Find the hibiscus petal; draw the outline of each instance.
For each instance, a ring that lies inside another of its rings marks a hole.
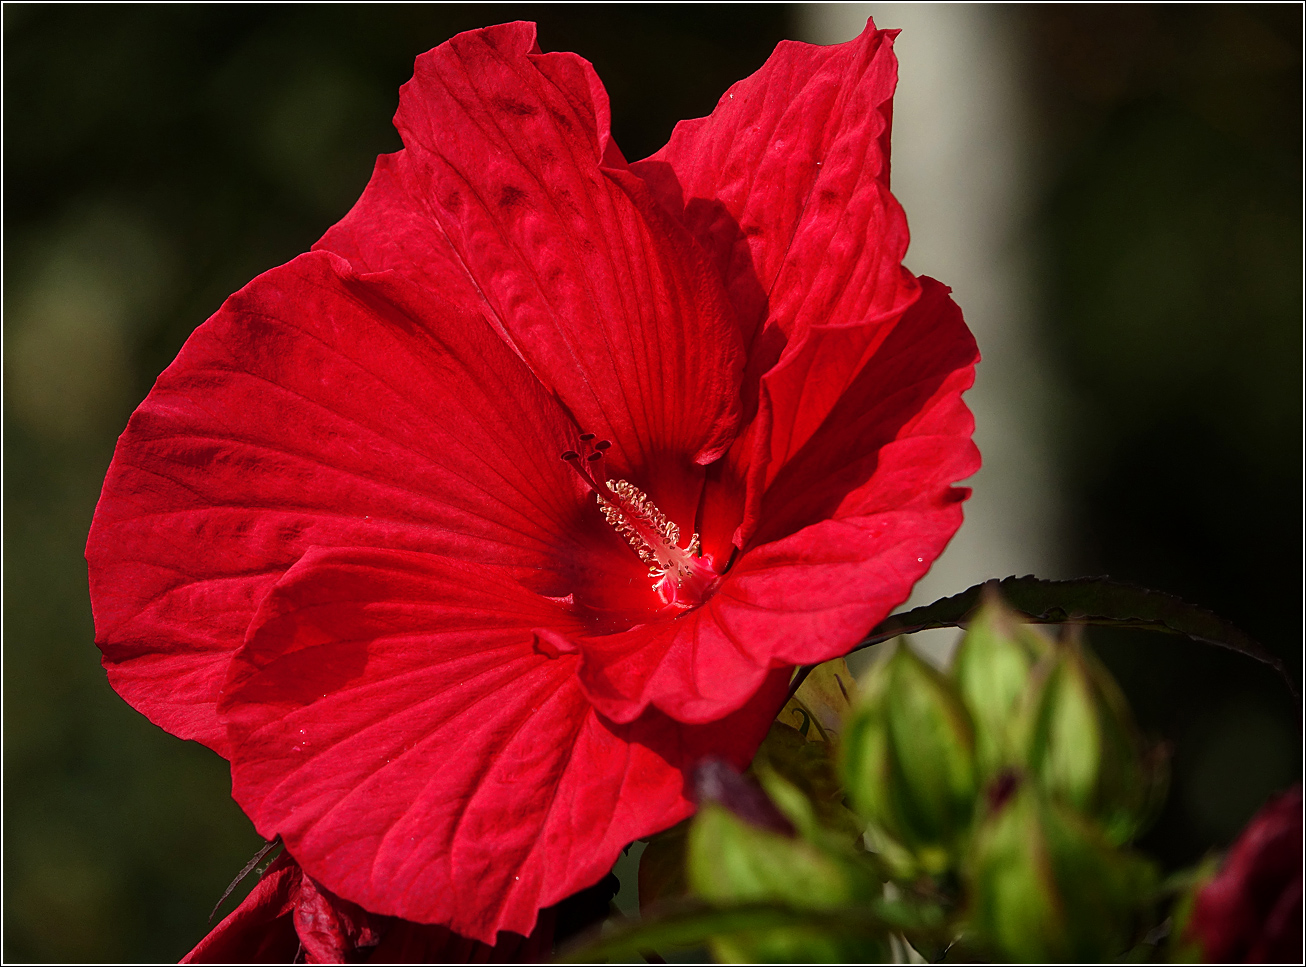
[[[530,935],[538,910],[603,877],[626,843],[676,822],[693,811],[684,795],[683,774],[709,749],[742,764],[750,758],[781,698],[784,677],[769,682],[755,706],[712,729],[686,729],[655,713],[624,727],[605,722],[584,697],[575,679],[575,656],[546,657],[534,644],[537,626],[575,632],[579,626],[563,606],[526,590],[499,569],[409,551],[311,550],[269,593],[234,664],[222,707],[232,735],[233,795],[264,835],[281,835],[306,871],[334,892],[376,912],[447,925],[460,934],[492,944],[500,929]]]
[[[714,596],[700,609],[675,621],[640,626],[622,634],[575,640],[583,659],[581,679],[590,698],[603,713],[621,722],[640,715],[650,704],[682,722],[708,722],[741,706],[768,671],[776,666],[823,661],[842,654],[906,598],[961,524],[965,489],[951,486],[979,469],[979,455],[971,439],[973,419],[960,396],[973,382],[977,348],[945,286],[922,278],[922,297],[892,331],[826,420],[788,464],[765,495],[755,545],[742,554]]]
[[[322,253],[303,256],[256,279],[197,330],[129,422],[110,468],[86,548],[98,639],[113,686],[131,703],[168,731],[224,751],[225,735],[212,710],[225,670],[262,596],[309,545],[397,546],[446,553],[511,566],[543,590],[570,585],[561,572],[578,566],[567,552],[582,529],[583,488],[556,454],[575,442],[575,429],[549,394],[481,320],[396,279],[355,276],[342,259]]]
[[[266,870],[250,894],[183,958],[179,963],[289,963],[294,961],[301,945],[293,922],[293,903],[299,892],[301,871],[287,852],[283,852]]]
[[[759,544],[779,539],[825,519],[862,516],[915,506],[930,507],[950,503],[949,486],[979,470],[979,454],[972,441],[974,419],[960,396],[972,385],[980,353],[946,285],[922,276],[920,298],[888,334],[825,419],[787,459],[777,472],[771,464],[754,540]]]
[[[608,98],[591,66],[573,53],[538,54],[534,24],[514,23],[463,33],[417,59],[414,79],[403,88],[396,122],[406,148],[379,160],[372,181],[354,209],[317,244],[369,270],[395,268],[467,305],[477,305],[586,430],[611,439],[610,467],[640,484],[667,514],[694,513],[699,485],[694,465],[715,459],[732,440],[738,424],[742,346],[722,285],[684,229],[662,210],[641,180],[630,173],[610,137]]]
[[[758,72],[730,88],[710,117],[680,122],[667,145],[650,159],[632,165],[713,257],[736,309],[750,353],[744,385],[744,414],[750,425],[711,477],[706,498],[704,546],[719,547],[727,529],[739,528],[728,536],[740,548],[750,540],[764,488],[819,425],[918,293],[914,278],[900,266],[908,244],[906,220],[888,190],[891,99],[898,71],[891,44],[896,31],[877,31],[870,22],[857,40],[829,48],[785,41]]]
[[[891,99],[898,71],[891,45],[897,31],[877,31],[871,22],[859,38],[831,47],[783,41],[759,71],[729,88],[709,117],[679,122],[665,148],[630,168],[650,185],[668,209],[678,216],[713,259],[735,306],[749,346],[768,318],[787,335],[808,324],[850,322],[871,303],[881,310],[894,302],[899,279],[894,271],[907,245],[901,210],[887,201]]]
[[[296,933],[303,947],[305,963],[312,964],[346,963],[359,951],[374,947],[380,942],[382,934],[389,925],[388,918],[378,917],[319,888],[310,876],[302,876],[294,907],[293,920]]]

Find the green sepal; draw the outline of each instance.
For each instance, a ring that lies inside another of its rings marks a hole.
[[[1053,654],[1037,670],[1022,724],[1028,768],[1040,786],[1052,796],[1100,822],[1110,840],[1118,845],[1131,841],[1158,812],[1168,781],[1164,748],[1146,746],[1122,692],[1108,671],[1080,641],[1059,642]]]
[[[1119,957],[1128,948],[1140,912],[1156,891],[1156,868],[1136,854],[1115,847],[1092,822],[1062,804],[1048,799],[1034,784],[1025,781],[978,826],[963,870],[968,895],[967,928],[979,946],[1004,959],[1035,962],[1097,961]]]
[[[800,908],[822,909],[869,901],[878,895],[881,883],[871,865],[853,856],[830,853],[803,838],[787,836],[746,823],[719,804],[708,801],[700,809],[689,829],[686,868],[688,882],[694,894],[715,903],[775,901]]]
[[[689,829],[686,867],[688,881],[694,894],[717,906],[751,903],[775,903],[796,909],[824,910],[870,904],[882,892],[882,883],[870,861],[849,852],[827,850],[801,836],[791,837],[749,824],[715,802],[704,803]],[[888,939],[855,931],[832,931],[827,927],[789,926],[745,932],[712,935],[710,943],[714,956],[723,961],[792,962],[882,959]],[[784,789],[779,807],[795,820],[796,828],[817,828],[814,810],[800,805],[802,793],[767,769],[767,780],[772,789]]]
[[[1051,643],[1001,600],[995,590],[986,589],[980,608],[968,626],[954,657],[952,672],[959,693],[972,717],[975,730],[977,768],[982,776],[989,777],[1006,768],[1020,764],[1021,752],[1016,713],[1028,689],[1034,665],[1051,652]]]
[[[893,864],[892,840],[910,852],[921,869],[935,876],[945,871],[968,827],[977,788],[973,726],[968,713],[950,680],[903,646],[872,671],[844,735],[842,765],[848,798],[858,813],[874,827],[871,836]]]

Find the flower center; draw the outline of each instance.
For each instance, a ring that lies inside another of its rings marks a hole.
[[[585,433],[579,437],[590,451],[584,456],[572,450],[564,451],[560,457],[571,465],[595,494],[600,511],[608,523],[649,567],[648,573],[659,596],[665,605],[681,609],[696,607],[720,578],[707,562],[700,557],[701,547],[698,533],[692,534],[687,545],[680,547],[680,528],[663,514],[644,492],[624,480],[605,479],[604,452],[612,445],[606,439],[592,444],[595,434]]]

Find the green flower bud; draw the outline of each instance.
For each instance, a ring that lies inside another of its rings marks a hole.
[[[981,608],[969,624],[955,656],[952,671],[958,690],[972,717],[975,728],[977,762],[982,775],[990,777],[1002,769],[1019,763],[1019,739],[1015,714],[1027,690],[1035,663],[1051,651],[1051,644],[1019,615],[1006,606],[996,591],[986,588]]]
[[[949,856],[970,821],[977,785],[973,730],[969,715],[949,680],[916,656],[908,647],[900,646],[894,655],[874,670],[845,732],[842,751],[845,786],[854,808],[873,825],[872,838],[882,831],[912,853],[925,871],[938,874],[950,865]]]
[[[990,787],[991,809],[974,835],[964,872],[968,900],[967,931],[979,946],[1004,959],[1035,962],[1098,961],[1117,957],[1128,948],[1138,914],[1156,887],[1156,873],[1152,865],[1131,853],[1114,848],[1095,825],[1068,808],[1046,798],[1033,784],[1008,773]]]
[[[1040,671],[1041,685],[1032,692],[1026,716],[1026,762],[1040,786],[1052,796],[1101,822],[1112,843],[1123,844],[1133,838],[1153,815],[1163,796],[1166,775],[1164,756],[1146,749],[1123,695],[1105,667],[1079,642],[1059,643],[1052,658]]]
[[[860,816],[870,824],[865,833],[869,847],[901,878],[912,878],[920,871],[917,859],[894,837],[901,835],[896,817],[898,811],[896,785],[900,781],[890,752],[888,732],[883,713],[883,693],[888,684],[885,663],[881,663],[864,682],[859,706],[848,722],[840,749],[840,770],[848,800]],[[941,869],[947,866],[946,855],[931,856],[932,865]]]
[[[870,903],[882,894],[882,885],[872,866],[849,851],[829,851],[806,839],[747,821],[720,802],[705,801],[689,827],[685,872],[692,892],[721,907],[750,902],[775,902],[801,910],[836,910]],[[709,941],[715,957],[720,962],[826,962],[883,960],[888,951],[888,937],[867,933],[863,930],[831,931],[827,925],[793,925],[740,933],[714,935]],[[768,778],[783,785],[785,793],[800,797],[798,790],[772,775]]]
[[[894,809],[890,793],[895,778],[884,712],[884,700],[889,681],[886,662],[880,661],[861,681],[857,700],[846,724],[843,739],[839,748],[839,767],[849,804],[864,818],[877,822],[892,816]]]
[[[688,836],[686,875],[693,893],[714,903],[743,903],[753,901],[777,901],[801,909],[834,909],[870,901],[880,895],[881,885],[869,866],[851,856],[828,852],[802,838],[759,827],[736,816],[720,803],[704,803],[691,825]]]

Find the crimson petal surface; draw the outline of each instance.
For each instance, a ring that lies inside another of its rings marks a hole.
[[[261,598],[309,546],[388,546],[440,552],[508,566],[541,589],[562,594],[570,547],[582,529],[579,481],[557,458],[558,450],[575,443],[575,429],[557,404],[484,322],[396,278],[358,276],[339,258],[323,253],[306,255],[253,281],[196,332],[132,418],[118,444],[86,547],[97,633],[111,681],[120,694],[163,728],[226,752],[226,733],[213,712],[219,686]]]
[[[280,835],[306,871],[330,890],[375,912],[447,925],[458,933],[492,944],[499,929],[530,934],[538,910],[601,878],[627,843],[672,824],[692,812],[681,773],[707,750],[745,764],[775,713],[788,675],[772,675],[748,710],[706,735],[653,713],[623,727],[603,720],[584,696],[575,676],[575,656],[548,657],[535,647],[537,627],[576,629],[564,606],[523,589],[501,569],[412,552],[325,549],[308,552],[266,599],[235,662],[221,707],[232,734],[233,794],[264,836]]]
[[[393,268],[438,289],[462,305],[480,308],[584,429],[611,440],[610,465],[616,474],[635,480],[672,519],[693,519],[701,474],[696,464],[712,461],[730,442],[738,425],[742,345],[722,284],[686,231],[661,209],[642,180],[631,174],[610,136],[608,98],[590,64],[572,53],[539,53],[533,24],[514,23],[463,33],[417,59],[414,78],[404,87],[396,120],[406,149],[379,160],[371,183],[354,209],[317,244],[368,270]]]

